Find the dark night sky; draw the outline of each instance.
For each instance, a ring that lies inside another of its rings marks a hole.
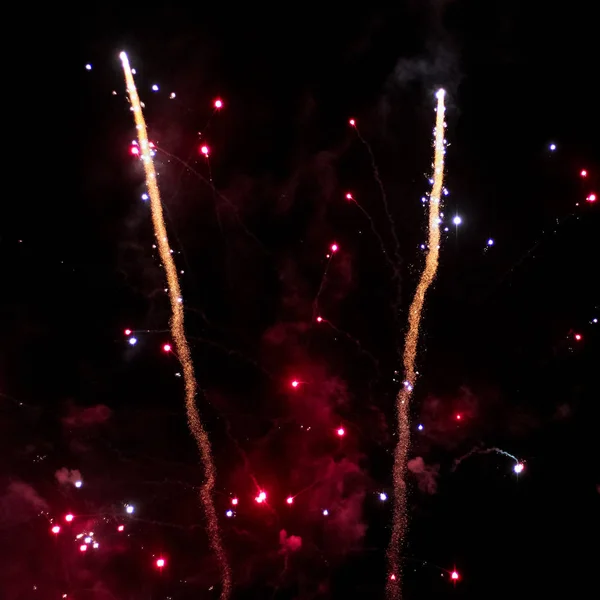
[[[422,264],[426,217],[420,198],[428,192],[435,89],[448,89],[447,220],[459,213],[464,222],[445,236],[438,277],[426,301],[414,401],[412,458],[421,457],[428,470],[409,475],[411,511],[404,584],[405,598],[577,597],[598,587],[591,569],[597,551],[598,475],[596,446],[598,337],[598,206],[585,202],[587,193],[600,190],[597,105],[597,29],[575,3],[553,13],[545,4],[411,1],[393,11],[325,11],[301,5],[269,11],[222,9],[89,9],[85,16],[62,15],[28,29],[31,42],[5,75],[15,90],[6,119],[21,125],[8,165],[0,226],[0,256],[4,284],[0,312],[0,598],[102,600],[218,598],[219,572],[208,545],[196,490],[203,480],[196,449],[186,426],[180,365],[160,347],[170,341],[164,275],[156,256],[141,164],[128,153],[135,132],[117,53],[128,51],[152,138],[176,160],[159,151],[156,160],[170,240],[181,275],[187,327],[202,395],[198,403],[213,445],[218,474],[215,502],[236,585],[234,599],[382,598],[392,502],[380,503],[378,492],[392,493],[391,472],[395,430],[394,403],[406,313]],[[366,216],[343,198],[349,189],[368,212],[391,254],[397,234],[401,276],[399,311],[394,310],[396,287]],[[367,150],[347,124],[352,116],[374,152],[394,224],[386,216]],[[509,458],[496,454],[474,455],[453,471],[453,461],[475,448],[501,448],[525,461],[526,472],[517,480]],[[325,277],[318,311],[341,331],[312,322],[313,306],[333,239],[341,246]],[[102,546],[82,556],[73,534],[93,528]],[[53,540],[49,521],[69,511],[78,517]],[[54,475],[61,468],[80,470],[85,484],[79,490]],[[210,168],[198,152],[200,131],[212,150]],[[269,493],[269,506],[256,505],[257,484]],[[234,519],[224,517],[233,495],[241,499]],[[445,570],[456,566],[463,579],[453,587]],[[122,332],[134,328],[139,343],[131,348]],[[162,552],[168,567],[159,574],[152,561]],[[212,115],[214,97],[223,97],[225,109]],[[126,501],[137,506],[133,517],[123,515]],[[291,391],[293,377],[307,383]]]

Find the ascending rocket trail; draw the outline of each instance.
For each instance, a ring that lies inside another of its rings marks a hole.
[[[207,520],[207,527],[210,544],[220,564],[222,576],[221,600],[226,600],[230,597],[232,584],[231,572],[222,541],[212,495],[215,482],[215,468],[208,436],[202,424],[196,404],[197,385],[191,355],[184,328],[184,313],[176,267],[170,251],[163,211],[154,165],[150,151],[145,120],[127,55],[123,52],[120,54],[129,97],[133,111],[146,179],[146,183],[150,201],[153,225],[161,259],[166,273],[169,296],[172,312],[170,326],[177,353],[183,368],[185,387],[185,399],[188,424],[197,443],[203,464],[205,480],[200,492],[200,496]]]
[[[439,259],[440,235],[439,219],[444,167],[445,91],[440,89],[436,95],[438,101],[435,132],[434,180],[429,204],[428,249],[424,268],[410,307],[408,329],[405,340],[403,362],[405,383],[398,393],[396,404],[398,433],[399,438],[395,451],[393,472],[394,502],[392,533],[387,553],[388,565],[388,577],[386,589],[388,599],[400,599],[402,595],[401,580],[401,553],[408,523],[407,508],[406,469],[408,452],[410,445],[410,401],[416,380],[416,370],[415,365],[422,312],[427,291],[436,276]]]

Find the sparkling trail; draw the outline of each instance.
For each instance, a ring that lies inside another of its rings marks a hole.
[[[476,454],[486,454],[495,453],[503,455],[508,457],[515,461],[516,464],[519,464],[519,459],[515,456],[501,449],[496,447],[490,448],[475,448],[459,458],[455,460],[452,470],[454,472],[463,461]]]
[[[153,224],[158,247],[167,278],[172,314],[170,324],[175,347],[183,368],[185,385],[185,399],[188,423],[199,449],[204,468],[205,481],[201,488],[200,497],[206,514],[209,539],[212,549],[216,555],[221,568],[222,580],[221,600],[226,600],[230,597],[232,585],[231,571],[222,542],[216,513],[212,498],[212,494],[215,482],[215,471],[210,442],[200,418],[196,403],[197,386],[190,349],[185,334],[183,305],[180,301],[181,293],[176,267],[170,251],[163,211],[154,165],[150,151],[146,125],[130,65],[126,53],[122,52],[120,56],[122,63],[128,93],[133,111],[146,178],[146,184],[150,199]]]
[[[439,259],[440,233],[439,220],[444,167],[445,91],[441,89],[437,92],[437,109],[435,133],[434,180],[429,205],[429,229],[428,250],[423,271],[409,310],[409,326],[405,341],[403,361],[405,384],[399,391],[396,403],[398,434],[399,438],[395,451],[393,474],[394,496],[394,506],[392,532],[387,553],[388,571],[386,594],[389,599],[398,599],[402,598],[401,577],[401,552],[403,547],[408,522],[407,509],[407,493],[405,477],[408,451],[410,446],[410,401],[417,376],[415,365],[422,312],[427,291],[436,276]]]

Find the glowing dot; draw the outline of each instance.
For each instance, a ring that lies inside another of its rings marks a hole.
[[[343,427],[342,429],[341,427],[337,429],[337,435],[341,437],[345,435],[345,431]]]
[[[261,491],[255,499],[257,503],[263,503],[266,499],[266,493],[263,491]]]
[[[130,152],[131,154],[136,156],[139,155],[139,149],[137,146],[133,146],[130,148]]]
[[[328,510],[326,509],[325,508],[322,512],[323,516],[328,516],[329,514]]]
[[[422,424],[419,424],[417,428],[420,431],[422,431],[424,428]]]
[[[443,89],[439,89],[436,94],[436,98],[439,99],[443,99],[445,95],[445,90]]]
[[[149,198],[148,194],[145,193],[141,195],[141,199],[145,201],[147,201]]]
[[[453,222],[455,225],[459,225],[463,222],[462,221],[461,217],[457,215],[457,216],[454,217]]]
[[[133,514],[134,512],[134,507],[131,505],[126,505],[126,512],[129,514]]]
[[[74,484],[76,488],[81,488],[82,486],[82,481],[78,481],[80,480],[76,481],[75,482]]]
[[[597,198],[596,196],[597,195],[592,193],[585,199],[589,202],[595,202]]]
[[[488,238],[487,245],[489,246],[493,246],[494,244],[494,240],[490,238],[489,240]]]
[[[226,514],[227,517],[231,518],[233,515],[233,511],[231,510],[227,510],[225,514]]]
[[[209,147],[205,145],[201,146],[200,150],[203,155],[208,156],[209,154]]]
[[[66,515],[65,516],[65,521],[68,522],[72,522],[74,518],[74,515],[70,513]]]
[[[129,344],[133,346],[134,345],[137,343],[137,339],[135,337],[131,337],[128,341]]]
[[[158,568],[162,568],[165,566],[166,562],[164,558],[160,558],[156,560],[156,565]]]
[[[323,321],[323,318],[319,316],[316,319],[317,322],[320,323]]]
[[[98,542],[94,542],[93,544],[93,548],[96,549],[100,548],[99,547],[99,543]]]
[[[125,525],[120,525],[117,527],[117,531],[122,532],[123,532],[125,527],[123,526]]]
[[[349,122],[350,126],[355,127],[356,123],[355,119],[351,118],[350,120],[349,118]]]
[[[176,98],[176,94],[173,92],[172,92],[169,97],[170,99],[174,99]]]
[[[337,244],[335,243],[333,243],[330,248],[333,253],[337,252],[339,248]]]
[[[456,420],[461,420],[462,417],[461,414],[456,414]]]
[[[92,538],[89,536],[88,536],[84,538],[84,542],[87,544],[90,544],[92,542]]]
[[[393,581],[397,580],[396,579],[396,578],[395,574],[391,574],[390,576],[390,580]]]
[[[86,70],[90,71],[91,69],[92,71],[92,65],[90,64],[86,64],[85,66]]]
[[[223,107],[223,103],[221,99],[217,98],[214,102],[214,108],[216,109],[220,109]]]
[[[460,577],[457,571],[455,569],[451,574],[451,578],[453,581],[457,581],[459,578]]]
[[[345,196],[347,200],[353,200],[353,197],[351,193],[347,193]]]
[[[163,351],[167,353],[170,352],[172,348],[170,344],[169,345],[168,343],[163,345]]]
[[[238,500],[239,502],[238,498],[232,498],[231,503],[231,504],[235,506],[238,505]]]
[[[152,91],[157,92],[159,90],[159,86],[155,84],[153,85],[152,86]]]
[[[383,492],[382,491],[379,495],[379,499],[382,501],[386,501],[387,499],[387,495]]]
[[[574,338],[577,341],[581,341],[582,339],[582,335],[580,334],[576,334],[575,333]]]
[[[292,503],[293,505],[294,498],[290,496],[286,500],[287,504],[291,505]]]
[[[82,553],[83,552],[87,551],[87,546],[86,544],[81,544],[83,545],[80,545],[79,549]]]
[[[587,178],[587,172],[586,170],[582,170],[581,169],[580,176],[585,178],[586,176]]]
[[[556,146],[553,142],[549,147],[550,151],[554,151],[556,150]]]
[[[51,532],[54,534],[58,534],[60,531],[60,526],[56,525],[51,528]]]
[[[294,380],[291,382],[291,386],[294,388],[296,388],[298,387],[300,382],[296,380]]]
[[[125,335],[127,336],[131,335],[132,331],[131,329],[125,329],[124,332]]]
[[[519,474],[523,472],[524,468],[524,464],[519,462],[514,465],[513,469],[516,474]]]

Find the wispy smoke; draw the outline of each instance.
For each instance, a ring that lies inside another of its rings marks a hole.
[[[407,462],[407,466],[408,470],[415,475],[420,490],[428,494],[435,494],[437,490],[437,478],[439,474],[439,465],[426,465],[422,457],[417,457]]]
[[[82,480],[81,472],[77,469],[71,470],[65,467],[64,467],[55,472],[55,476],[57,480],[60,484],[67,485],[65,484],[75,485],[75,483]]]
[[[75,405],[70,405],[68,414],[62,418],[63,425],[73,428],[82,428],[105,423],[110,417],[112,413],[109,407],[102,404],[89,407],[79,407]]]
[[[302,547],[302,539],[300,536],[290,535],[288,537],[286,530],[282,529],[279,535],[279,540],[281,547],[281,552],[294,552],[298,550]]]

